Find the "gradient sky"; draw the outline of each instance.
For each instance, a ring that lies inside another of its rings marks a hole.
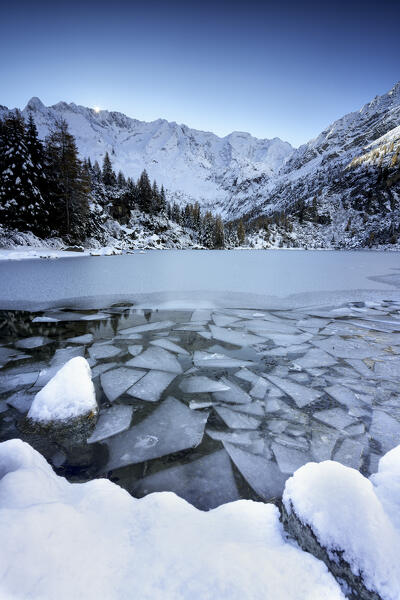
[[[38,96],[47,105],[62,100],[119,111],[142,120],[153,120],[160,117],[223,135],[235,130],[248,131],[258,137],[280,137],[297,146],[314,137],[331,122],[346,113],[358,109],[376,95],[386,93],[400,78],[399,1],[297,2],[290,0],[275,2],[164,1],[148,0],[126,2],[20,1],[3,3],[0,18],[0,105],[24,107],[31,96]]]

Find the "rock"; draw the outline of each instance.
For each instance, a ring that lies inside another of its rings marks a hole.
[[[323,561],[338,581],[344,583],[343,590],[349,600],[393,600],[399,598],[400,584],[400,571],[398,567],[398,558],[400,551],[400,532],[380,496],[378,489],[358,471],[333,461],[327,461],[320,463],[309,463],[300,468],[286,483],[283,496],[282,521],[285,529],[297,542],[301,548]],[[400,463],[400,452],[396,461]]]
[[[69,252],[84,252],[84,248],[82,246],[72,245],[74,246],[69,246],[65,248],[64,247],[64,251]]]
[[[98,411],[94,387],[91,378],[91,371],[87,360],[79,356],[73,358],[60,368],[50,380],[36,395],[27,416],[28,420],[32,423],[36,423],[47,426],[74,422],[83,418],[94,419]]]

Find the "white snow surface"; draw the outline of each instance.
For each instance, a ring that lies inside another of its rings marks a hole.
[[[320,544],[330,551],[343,551],[343,559],[348,562],[354,574],[360,574],[368,589],[378,592],[383,600],[398,600],[400,596],[400,572],[398,562],[400,550],[400,532],[391,517],[391,510],[398,509],[400,502],[399,487],[400,451],[399,447],[381,459],[378,474],[372,477],[378,488],[356,470],[333,461],[304,464],[286,483],[283,499],[286,508],[289,512],[293,509],[303,523],[311,526]],[[396,480],[393,489],[388,484],[388,478]]]
[[[71,484],[55,474],[44,458],[27,444],[19,440],[11,440],[0,444],[0,591],[0,597],[10,600],[70,600],[75,597],[90,600],[122,600],[132,598],[149,600],[345,600],[338,585],[322,563],[286,540],[281,529],[278,509],[274,505],[242,500],[221,506],[209,512],[199,511],[172,493],[156,493],[138,500],[108,480],[102,479],[80,484]]]
[[[93,412],[97,412],[97,405],[94,387],[91,378],[91,371],[87,360],[79,356],[71,359],[63,366],[59,370],[55,375],[36,395],[28,414],[28,418],[38,422],[42,422],[63,421],[85,415]]]

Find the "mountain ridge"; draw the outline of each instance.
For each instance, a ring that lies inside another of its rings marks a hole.
[[[330,123],[319,135],[297,149],[279,139],[260,140],[245,132],[233,132],[222,138],[210,132],[204,132],[161,119],[147,123],[117,112],[101,111],[62,101],[48,108],[36,97],[32,97],[23,111],[24,116],[32,112],[41,137],[45,136],[55,119],[65,117],[82,156],[101,162],[105,152],[109,152],[114,168],[136,179],[145,167],[151,178],[164,185],[169,202],[185,203],[199,201],[203,213],[207,210],[221,214],[226,222],[234,222],[241,218],[246,222],[250,241],[258,247],[294,246],[309,247],[359,247],[394,244],[400,239],[400,81],[386,93],[376,97],[362,107]],[[9,109],[0,106],[0,117]]]
[[[56,119],[64,118],[76,140],[81,157],[90,157],[93,162],[97,160],[101,163],[106,150],[110,155],[115,169],[136,179],[145,167],[151,178],[164,185],[169,199],[183,204],[198,201],[205,207],[210,206],[215,211],[216,206],[222,211],[234,184],[250,177],[262,174],[270,176],[275,172],[293,151],[292,145],[277,138],[270,139],[259,139],[246,132],[233,132],[222,138],[211,132],[206,132],[163,119],[147,122],[137,120],[118,112],[93,109],[62,101],[47,108],[38,97],[33,97],[22,111],[25,116],[32,111],[41,138],[45,137]]]

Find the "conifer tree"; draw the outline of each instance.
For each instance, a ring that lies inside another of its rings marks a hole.
[[[8,225],[21,229],[28,229],[36,233],[41,233],[45,210],[44,203],[40,187],[42,180],[41,166],[38,162],[34,165],[28,146],[25,123],[20,112],[17,111],[6,119],[2,129],[2,157],[0,161],[2,166],[0,177],[0,220]]]
[[[126,186],[126,181],[125,177],[121,171],[119,171],[117,177],[117,183],[118,187],[123,188],[127,187]]]
[[[135,184],[131,178],[128,178],[125,192],[125,196],[127,200],[127,205],[129,206],[129,210],[133,210],[134,209],[136,204],[137,204],[137,189]]]
[[[244,226],[243,221],[241,218],[238,224],[237,231],[238,242],[240,246],[243,246],[245,242],[245,230]]]
[[[156,181],[154,180],[152,188],[152,194],[151,213],[153,214],[157,214],[159,213],[161,208],[160,203],[160,195]]]
[[[137,184],[137,192],[139,208],[145,212],[150,213],[152,209],[152,205],[153,195],[152,189],[148,175],[146,170],[143,170]]]
[[[206,211],[202,220],[201,243],[207,248],[214,248],[215,243],[214,240],[214,234],[215,224],[214,219],[210,211]]]
[[[214,229],[214,248],[217,249],[222,249],[225,247],[225,243],[224,228],[222,220],[220,216],[217,216],[215,220]]]
[[[113,170],[110,158],[108,152],[106,152],[103,162],[102,175],[102,180],[105,186],[110,187],[116,185],[117,182],[115,173]]]
[[[101,169],[97,160],[96,160],[93,165],[91,171],[92,180],[97,183],[101,183],[100,182],[102,179],[102,174]]]
[[[165,212],[167,209],[167,204],[165,190],[163,185],[161,186],[160,195],[160,210],[161,212]]]
[[[71,235],[76,238],[84,235],[86,230],[88,211],[88,197],[89,193],[87,176],[83,170],[81,162],[78,158],[78,153],[74,137],[69,133],[67,124],[65,120],[61,120],[56,123],[54,128],[46,140],[47,169],[54,214],[55,224],[60,232]]]
[[[182,219],[181,212],[180,208],[178,204],[174,202],[172,208],[172,218],[177,224],[181,224]]]

